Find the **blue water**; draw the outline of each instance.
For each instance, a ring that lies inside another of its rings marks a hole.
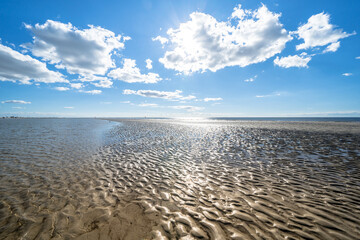
[[[0,164],[3,167],[0,170],[0,176],[7,164],[19,166],[30,163],[39,162],[56,163],[70,161],[76,161],[82,158],[85,158],[90,155],[109,140],[106,136],[106,132],[112,127],[118,123],[95,119],[39,119],[31,118],[29,119],[0,119],[0,156],[2,160]]]
[[[196,119],[203,119],[218,120],[222,120],[237,121],[235,120],[244,121],[287,121],[287,122],[291,121],[295,121],[300,122],[298,121],[315,122],[360,122],[360,117],[213,117],[209,118],[193,118]],[[147,119],[160,120],[173,119],[171,118],[157,118],[153,117],[147,118],[137,117],[135,118],[108,118],[111,119],[115,119],[119,120],[124,119],[124,120],[129,119],[134,119],[138,120]],[[191,118],[179,118],[182,119],[193,119]]]
[[[360,117],[218,117],[220,118],[214,117],[216,118],[211,118],[209,119],[218,120],[232,120],[253,121],[307,121],[312,122],[310,121],[321,122],[360,122]]]

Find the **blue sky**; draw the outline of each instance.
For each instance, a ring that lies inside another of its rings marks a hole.
[[[245,117],[278,116],[282,117],[319,116],[360,116],[360,30],[359,1],[203,1],[87,1],[0,1],[0,116],[67,117],[190,117]]]

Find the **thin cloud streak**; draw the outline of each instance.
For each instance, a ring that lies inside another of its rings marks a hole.
[[[31,104],[31,102],[24,101],[22,100],[5,100],[7,101],[2,101],[3,104]]]
[[[258,98],[262,98],[275,97],[283,95],[282,94],[278,92],[276,92],[271,94],[265,95],[257,95],[254,97]]]

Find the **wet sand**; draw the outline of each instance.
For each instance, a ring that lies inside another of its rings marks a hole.
[[[360,239],[360,123],[306,122],[211,121],[149,120],[110,120],[122,122],[107,135],[111,140],[86,158],[60,162],[37,162],[23,168],[20,162],[2,171],[0,194],[0,239],[203,239]],[[10,162],[10,154],[5,158]]]

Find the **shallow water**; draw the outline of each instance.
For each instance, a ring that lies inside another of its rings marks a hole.
[[[358,239],[360,231],[360,123],[328,122],[292,122],[208,120],[118,120],[123,124],[115,125],[106,121],[86,119],[76,120],[57,119],[56,123],[42,119],[31,122],[18,124],[16,129],[0,121],[1,186],[0,191],[0,239],[73,239],[243,239]],[[26,134],[22,134],[19,128],[29,128]]]

